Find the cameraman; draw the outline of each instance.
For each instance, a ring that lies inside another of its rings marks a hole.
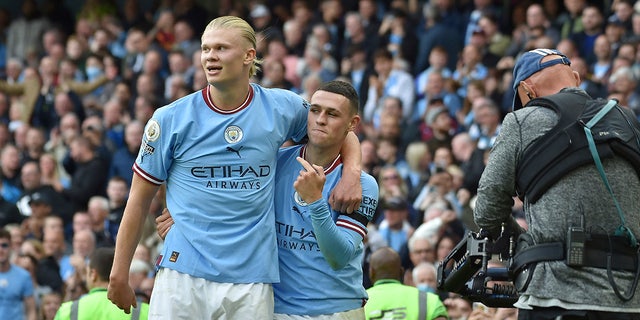
[[[474,216],[476,224],[496,236],[503,224],[521,233],[518,242],[515,262],[526,247],[538,249],[550,244],[556,250],[546,249],[532,261],[519,265],[514,281],[521,297],[515,305],[519,310],[519,319],[640,319],[640,293],[636,294],[638,266],[638,248],[634,236],[640,236],[640,180],[635,169],[638,165],[616,156],[601,159],[607,178],[623,214],[616,210],[613,199],[587,150],[588,164],[564,171],[555,178],[536,196],[522,190],[518,174],[520,168],[530,155],[526,151],[553,128],[560,118],[554,110],[539,105],[539,99],[527,104],[532,99],[543,97],[549,98],[560,92],[585,96],[585,106],[592,100],[581,88],[579,74],[571,69],[569,59],[557,50],[537,49],[522,54],[514,68],[514,112],[507,114],[480,181]],[[579,227],[584,238],[584,261],[576,264],[565,261],[568,235],[570,227]],[[523,199],[526,218],[529,228],[525,234],[511,216],[514,193]],[[624,232],[624,237],[614,237],[614,230],[626,225],[629,232]],[[637,127],[637,121],[632,114],[628,121]],[[607,256],[611,256],[612,262],[607,269]],[[633,131],[627,125],[623,130]],[[586,139],[584,132],[580,138]],[[564,105],[556,104],[560,109]],[[554,150],[542,150],[550,153]],[[575,99],[566,101],[583,101]]]

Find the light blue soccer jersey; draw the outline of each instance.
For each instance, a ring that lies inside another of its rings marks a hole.
[[[167,206],[176,224],[168,232],[159,260],[159,265],[187,274],[217,282],[238,283],[271,283],[279,281],[273,201],[277,152],[282,143],[291,138],[298,141],[306,135],[307,102],[293,93],[278,89],[268,89],[252,84],[246,102],[232,113],[217,109],[210,99],[207,88],[187,96],[157,110],[146,126],[141,148],[133,168],[134,172],[152,184],[167,184]]]
[[[276,195],[275,199],[276,217],[276,228],[281,282],[274,284],[275,313],[287,314],[310,315],[330,314],[355,309],[362,307],[367,297],[366,292],[362,285],[363,277],[362,264],[364,247],[362,241],[367,232],[366,223],[372,219],[378,200],[378,187],[374,178],[363,172],[361,176],[363,199],[360,207],[354,214],[346,215],[330,210],[326,200],[341,177],[342,169],[340,158],[331,166],[325,169],[326,181],[323,191],[323,198],[311,204],[306,204],[295,191],[293,184],[303,167],[295,159],[304,153],[304,145],[281,149],[278,158],[278,174],[276,178]],[[320,250],[332,250],[336,258],[326,258]],[[334,241],[339,241],[347,246],[336,245]],[[324,224],[318,221],[321,217],[325,217]],[[334,249],[342,247],[339,253]],[[334,267],[329,264],[330,259]]]
[[[7,272],[0,272],[0,314],[2,315],[2,319],[11,319],[13,320],[26,318],[24,304],[23,302],[26,297],[34,296],[34,288],[29,272],[22,268],[15,265],[11,264]]]

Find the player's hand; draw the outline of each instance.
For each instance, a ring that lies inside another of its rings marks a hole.
[[[362,188],[360,178],[360,173],[358,170],[357,174],[350,174],[343,170],[343,174],[339,182],[332,191],[329,199],[329,203],[332,209],[336,211],[350,214],[359,208],[362,200]]]
[[[322,192],[326,178],[324,170],[321,166],[314,165],[301,158],[300,156],[295,159],[303,166],[304,170],[301,170],[299,175],[294,183],[294,187],[304,202],[310,203],[314,202],[321,198],[322,198]]]
[[[164,240],[174,222],[172,218],[168,209],[164,208],[161,215],[157,217],[156,217],[155,221],[156,225],[156,230],[160,238]]]
[[[136,297],[134,291],[128,283],[128,280],[122,281],[116,281],[112,278],[111,278],[108,285],[107,294],[108,299],[119,308],[123,310],[128,314],[131,312],[131,307],[137,308],[137,304]]]

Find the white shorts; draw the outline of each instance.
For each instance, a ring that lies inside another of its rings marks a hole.
[[[167,268],[161,268],[156,276],[150,303],[149,319],[214,319],[218,320],[251,319],[272,320],[274,306],[272,285],[263,283],[236,284],[230,283],[219,283],[181,273]]]
[[[365,315],[364,308],[357,309],[341,312],[330,314],[321,315],[315,316],[293,315],[285,314],[275,314],[274,317],[275,320],[365,320]]]

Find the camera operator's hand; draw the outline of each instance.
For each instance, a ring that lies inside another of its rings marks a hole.
[[[477,308],[473,310],[472,311],[467,319],[468,320],[491,320],[493,319],[493,315],[490,311],[486,309]]]

